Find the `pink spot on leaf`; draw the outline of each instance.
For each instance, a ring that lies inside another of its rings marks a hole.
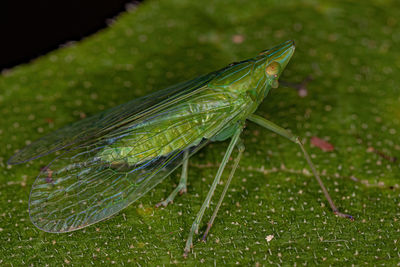
[[[312,144],[317,147],[324,151],[328,151],[329,152],[334,150],[334,146],[328,142],[324,140],[314,136],[312,137],[311,138],[311,144]]]

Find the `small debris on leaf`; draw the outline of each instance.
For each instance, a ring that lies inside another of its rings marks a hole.
[[[393,163],[397,161],[397,158],[395,157],[390,156],[386,154],[381,151],[374,148],[374,147],[371,146],[367,148],[367,152],[373,152],[383,158]]]
[[[365,145],[367,148],[367,152],[372,153],[374,153],[383,158],[389,161],[390,162],[395,163],[397,161],[397,157],[393,156],[391,156],[377,149],[372,146],[368,146],[368,147]],[[353,135],[357,138],[359,143],[361,144],[365,143],[363,139],[357,134]]]
[[[50,124],[54,123],[54,120],[51,118],[46,118],[45,121]]]
[[[233,43],[237,44],[241,44],[244,40],[245,39],[243,35],[237,34],[238,35],[234,35],[232,38]]]
[[[267,237],[265,238],[267,242],[270,242],[274,237],[274,235],[267,235],[269,236],[265,236]]]

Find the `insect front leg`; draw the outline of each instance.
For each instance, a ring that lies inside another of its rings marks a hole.
[[[311,169],[326,198],[330,205],[330,206],[334,213],[340,217],[347,218],[351,220],[355,220],[351,215],[345,214],[340,212],[334,203],[322,181],[318,174],[314,165],[312,162],[310,157],[300,140],[299,137],[295,136],[283,128],[270,121],[267,120],[259,116],[252,114],[247,118],[251,121],[286,138],[299,145],[305,157],[307,162]]]
[[[241,124],[236,130],[231,139],[231,141],[220,165],[216,175],[208,193],[205,200],[202,205],[194,221],[190,230],[189,234],[184,251],[184,257],[187,257],[188,254],[193,245],[193,236],[198,233],[198,229],[205,211],[209,206],[212,197],[217,186],[219,182],[226,165],[229,160],[231,154],[239,139],[243,127]]]
[[[165,200],[157,204],[156,203],[156,207],[164,206],[165,208],[169,203],[173,203],[174,198],[175,198],[178,193],[182,194],[187,192],[187,178],[189,154],[189,150],[185,150],[184,153],[183,157],[184,157],[183,161],[182,170],[180,181],[178,185]]]

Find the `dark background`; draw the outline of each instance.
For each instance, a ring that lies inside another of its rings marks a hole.
[[[56,49],[61,45],[69,41],[77,41],[106,27],[110,20],[121,12],[132,6],[136,5],[141,1],[117,0],[71,0],[65,1],[49,0],[23,1],[8,0],[0,2],[0,52],[0,71],[6,68],[10,68],[16,65],[28,62],[33,59],[52,50]]]

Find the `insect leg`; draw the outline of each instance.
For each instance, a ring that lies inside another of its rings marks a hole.
[[[306,151],[298,136],[294,136],[292,133],[270,121],[267,120],[259,116],[252,114],[247,118],[251,121],[282,136],[286,138],[299,145],[306,159],[306,160],[310,167],[326,198],[330,205],[330,206],[334,213],[340,217],[347,218],[354,221],[354,218],[350,215],[345,214],[340,212],[337,208],[330,196],[327,190],[318,174],[314,165],[313,164],[309,155]]]
[[[173,203],[175,196],[179,193],[181,194],[186,193],[187,189],[187,174],[189,155],[189,151],[185,149],[184,153],[183,157],[184,157],[183,161],[182,170],[180,181],[178,185],[165,200],[157,204],[156,203],[156,207],[160,207],[161,205],[165,207],[166,206],[170,203]]]
[[[221,195],[218,203],[208,224],[207,223],[207,228],[203,236],[202,240],[205,241],[209,231],[210,230],[217,215],[219,209],[222,203],[229,186],[231,182],[235,172],[238,166],[243,153],[245,149],[245,147],[242,141],[242,140],[239,139],[237,143],[238,151],[239,149],[238,154],[235,160],[234,165],[226,182],[225,186]]]
[[[239,139],[239,137],[243,127],[241,126],[237,128],[237,129],[232,138],[223,158],[213,182],[207,195],[205,200],[202,205],[191,227],[189,234],[184,251],[184,257],[187,257],[188,254],[193,245],[193,235],[198,233],[198,228],[203,216],[206,209],[209,205],[214,192],[220,180],[222,174],[226,165],[235,146]]]

